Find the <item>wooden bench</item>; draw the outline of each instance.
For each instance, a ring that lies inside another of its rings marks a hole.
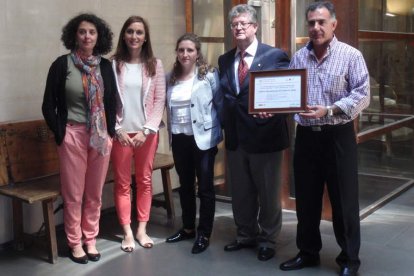
[[[30,204],[41,202],[42,206],[47,250],[49,263],[56,263],[58,255],[54,215],[53,203],[60,195],[59,164],[54,137],[43,120],[6,123],[0,124],[0,194],[12,198],[14,245],[16,249],[23,250],[25,236],[23,226],[23,202]],[[164,200],[154,199],[153,206],[163,206],[167,211],[168,222],[172,222],[175,216],[172,195],[171,183],[169,170],[173,168],[174,164],[171,156],[157,153],[155,159],[153,170],[160,170],[162,179]],[[111,168],[107,176],[106,183],[114,182]]]

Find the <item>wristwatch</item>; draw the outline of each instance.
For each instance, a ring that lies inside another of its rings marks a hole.
[[[143,131],[143,133],[145,137],[149,135],[151,132],[148,128],[144,128]]]
[[[328,106],[326,107],[327,109],[327,116],[330,117],[334,115],[333,108],[332,106]]]

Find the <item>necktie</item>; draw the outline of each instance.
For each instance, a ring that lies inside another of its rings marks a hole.
[[[240,59],[238,69],[238,75],[239,83],[239,87],[241,87],[247,75],[249,67],[244,59],[246,52],[244,51],[241,52],[240,53]]]

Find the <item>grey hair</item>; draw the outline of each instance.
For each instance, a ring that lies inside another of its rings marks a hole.
[[[329,1],[318,1],[310,4],[307,8],[305,12],[305,18],[307,18],[309,12],[312,12],[316,10],[317,9],[326,8],[329,12],[332,19],[336,20],[336,15],[335,8],[333,3]]]
[[[258,19],[257,18],[257,13],[255,9],[251,6],[246,4],[239,4],[241,5],[234,6],[230,11],[228,15],[228,19],[231,24],[232,20],[232,19],[240,15],[241,14],[245,13],[249,14],[251,20],[249,20],[253,23],[257,23]]]

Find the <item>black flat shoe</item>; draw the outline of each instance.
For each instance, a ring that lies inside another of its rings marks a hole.
[[[266,261],[272,258],[275,254],[275,250],[273,248],[265,247],[260,247],[259,249],[258,256],[257,256],[260,261]]]
[[[88,262],[88,256],[86,254],[83,256],[79,257],[75,257],[72,252],[72,250],[69,250],[69,258],[74,262],[80,264],[87,264]]]
[[[203,235],[198,235],[196,240],[194,244],[191,252],[194,254],[197,254],[202,252],[206,250],[209,245],[209,238],[208,238]]]
[[[243,248],[252,248],[256,246],[256,244],[252,243],[253,244],[248,244],[242,243],[237,240],[236,240],[229,244],[228,244],[224,247],[224,251],[230,252],[231,251],[237,251],[242,249]]]
[[[319,266],[320,262],[319,256],[309,256],[302,254],[299,253],[296,257],[285,262],[281,264],[280,265],[280,269],[284,271],[297,270],[307,267]]]
[[[87,258],[91,261],[96,262],[100,260],[101,256],[101,254],[99,253],[90,253],[86,252]]]
[[[188,233],[184,230],[182,229],[178,231],[178,232],[171,236],[166,239],[166,242],[169,243],[173,243],[178,242],[184,240],[191,239],[195,238],[195,231]]]

